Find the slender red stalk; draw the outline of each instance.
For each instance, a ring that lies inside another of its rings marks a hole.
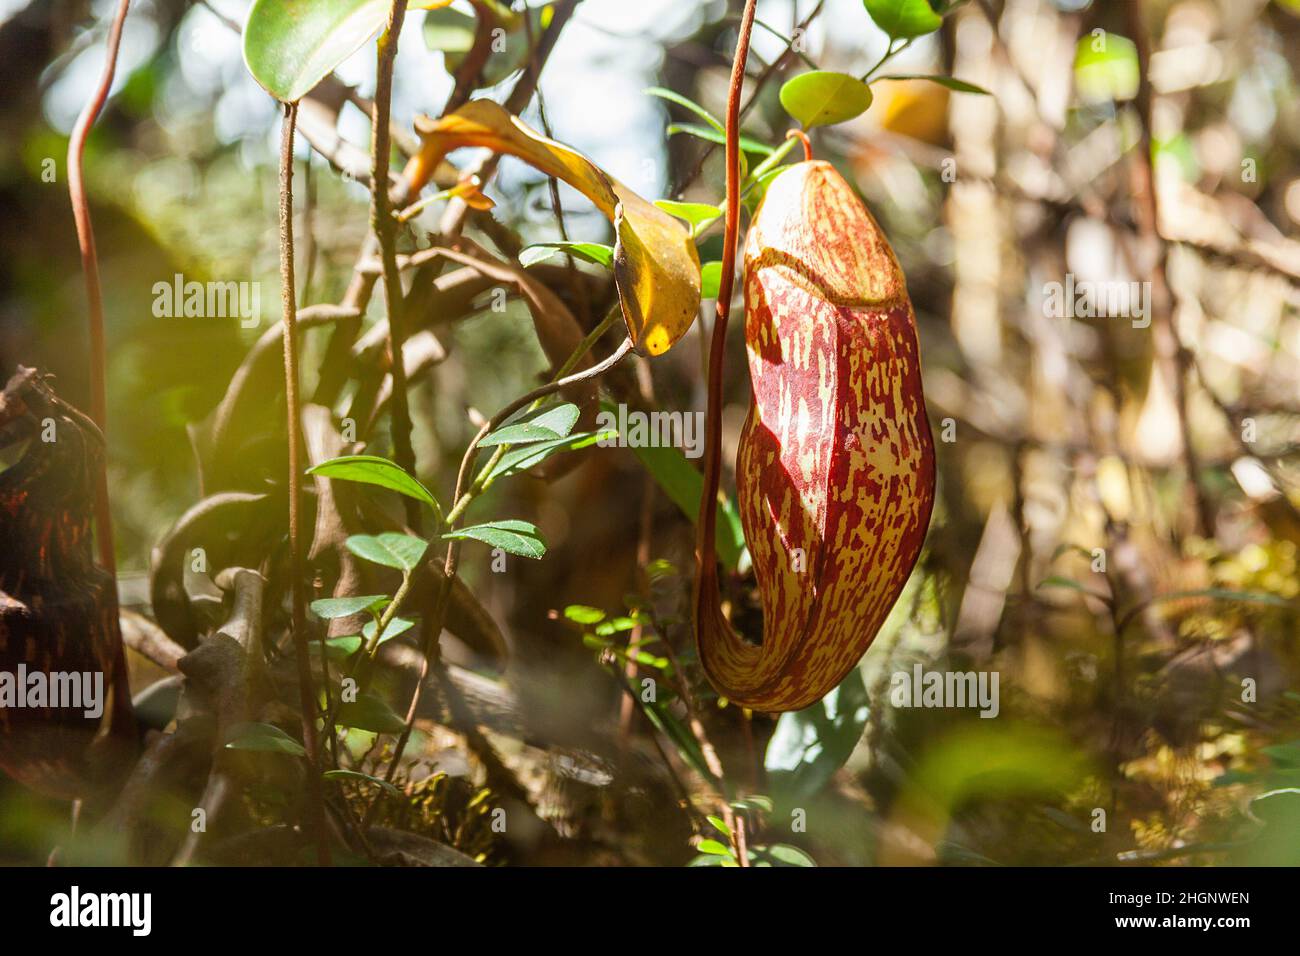
[[[811,142],[809,137],[805,131],[798,129],[790,129],[786,135],[786,139],[797,138],[802,142],[804,153],[805,161],[812,161],[814,157]]]
[[[746,0],[732,70],[726,116],[726,208],[722,268],[708,363],[706,435],[704,465],[704,489],[701,501],[697,540],[698,587],[716,586],[716,502],[721,470],[722,376],[726,336],[731,307],[738,244],[740,201],[740,157],[739,132],[740,104],[751,32],[755,15],[756,0]]]
[[[122,31],[130,0],[121,0],[109,30],[106,59],[98,87],[78,117],[70,138],[67,157],[69,193],[77,231],[87,295],[90,348],[90,416],[106,438],[106,356],[103,305],[94,233],[83,178],[83,158],[87,138],[106,101],[114,79]],[[101,564],[113,579],[114,593],[116,589],[116,567],[107,482],[107,444],[96,476],[95,505],[98,550]]]
[[[741,20],[731,76],[726,119],[726,209],[722,269],[709,357],[707,391],[708,397],[703,489],[698,524],[696,593],[717,593],[716,524],[716,504],[721,472],[722,376],[727,326],[730,314],[739,235],[740,193],[740,154],[739,133],[741,100],[751,33],[755,16],[756,0],[746,0]],[[724,820],[736,834],[738,821],[725,797],[722,802]],[[743,834],[736,845],[738,863],[743,867],[750,866]],[[724,770],[713,754],[710,769],[722,783]],[[693,729],[705,744],[698,721],[692,720]],[[700,601],[696,599],[697,625]],[[711,747],[706,747],[706,756],[710,755]]]

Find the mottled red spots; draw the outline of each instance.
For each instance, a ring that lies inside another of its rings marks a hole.
[[[745,249],[746,336],[754,400],[741,437],[736,468],[740,510],[765,615],[763,647],[745,644],[716,611],[716,594],[697,593],[696,622],[701,660],[712,683],[726,697],[757,710],[779,711],[803,708],[835,687],[861,657],[896,600],[918,556],[930,518],[934,491],[934,453],[922,392],[914,318],[901,272],[883,234],[846,182],[826,163],[805,161],[774,178],[751,227]]]

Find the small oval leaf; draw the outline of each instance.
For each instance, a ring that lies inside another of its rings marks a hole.
[[[441,517],[441,509],[435,497],[423,484],[395,463],[381,457],[366,455],[350,455],[327,460],[307,470],[307,474],[380,486],[400,493],[429,505]]]
[[[570,402],[550,405],[512,418],[503,425],[480,440],[479,446],[491,446],[555,440],[568,437],[581,414],[579,408]]]
[[[444,539],[473,539],[515,555],[536,559],[543,557],[546,549],[535,526],[527,522],[515,519],[508,519],[462,528],[444,535]]]
[[[336,721],[338,725],[372,732],[393,734],[400,733],[405,729],[405,721],[381,698],[371,693],[361,693],[354,702],[340,704]]]
[[[364,596],[319,599],[311,602],[310,608],[314,614],[324,619],[345,618],[364,611],[376,611],[390,600],[386,595],[368,595]]]
[[[868,13],[877,26],[892,39],[911,39],[926,35],[939,29],[942,24],[942,17],[934,11],[927,0],[864,0],[864,5]]]
[[[604,267],[613,269],[614,250],[612,246],[592,242],[570,241],[556,241],[534,244],[522,250],[519,256],[519,262],[525,269],[558,253],[563,252]]]
[[[683,202],[667,200],[656,200],[655,205],[666,212],[689,223],[697,236],[706,227],[723,216],[724,210],[718,206],[701,203]]]
[[[228,735],[225,745],[227,749],[282,753],[301,757],[306,755],[306,751],[300,743],[274,725],[263,723],[243,723],[232,727]]]
[[[786,82],[780,90],[780,100],[783,107],[806,128],[831,125],[846,121],[860,115],[870,107],[873,97],[869,86],[857,78],[843,73],[827,71],[811,71],[797,76]]]
[[[424,540],[411,536],[398,533],[388,532],[376,536],[360,535],[350,536],[345,542],[348,549],[357,556],[374,563],[404,571],[413,570],[418,564],[428,546]]]
[[[297,102],[384,26],[392,6],[391,0],[255,0],[249,11],[243,33],[243,50],[246,67],[257,82],[273,96],[285,103]],[[408,5],[415,8],[432,9],[446,6],[453,0],[422,0]]]
[[[377,785],[394,796],[400,798],[404,796],[403,792],[391,783],[378,777],[372,775],[350,770],[329,770],[322,774],[323,778],[329,780],[351,780],[370,783]]]

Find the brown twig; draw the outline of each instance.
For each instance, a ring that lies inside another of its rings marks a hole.
[[[412,429],[402,348],[405,340],[403,309],[404,298],[396,257],[396,223],[392,215],[388,185],[391,144],[390,123],[393,72],[399,37],[406,11],[406,0],[393,0],[387,26],[378,43],[376,88],[372,110],[371,226],[378,240],[383,268],[383,280],[388,313],[389,359],[392,387],[390,400],[392,441],[396,463],[410,474],[416,473],[411,436]],[[408,497],[403,497],[407,525],[419,535],[423,526],[419,502]]]
[[[722,376],[726,336],[734,287],[735,267],[739,234],[740,194],[740,105],[751,33],[755,14],[756,0],[746,0],[732,70],[726,119],[726,211],[722,269],[710,350],[707,388],[708,396],[703,490],[698,521],[697,556],[697,588],[716,588],[716,503],[721,474]],[[735,834],[735,817],[724,794],[724,819]],[[737,846],[738,863],[744,868],[750,864],[742,840]],[[710,768],[725,788],[721,765],[714,753]],[[698,738],[703,730],[699,720],[692,713],[692,727]],[[706,739],[701,737],[701,743],[707,760],[711,747],[703,748]]]
[[[94,233],[83,177],[84,150],[88,136],[106,101],[114,79],[122,32],[130,0],[121,0],[108,34],[106,59],[98,87],[80,114],[70,137],[68,149],[68,188],[75,220],[87,293],[90,346],[90,401],[91,417],[102,433],[106,434],[106,353],[102,294]],[[116,568],[107,481],[107,445],[103,460],[96,474],[95,503],[96,523],[100,563],[113,578],[116,588]]]
[[[453,112],[468,101],[491,54],[494,40],[494,31],[497,25],[495,16],[485,4],[474,2],[473,6],[477,15],[476,33],[473,43],[456,73],[453,89],[444,108],[444,114]]]
[[[280,273],[282,285],[284,362],[287,412],[290,570],[292,601],[292,633],[297,661],[304,746],[308,755],[308,814],[318,843],[318,862],[323,866],[330,865],[330,851],[324,824],[323,802],[318,764],[315,720],[317,708],[312,684],[305,619],[304,565],[300,521],[302,458],[298,386],[297,317],[294,269],[292,172],[294,130],[297,108],[295,104],[285,104],[282,128],[279,173]]]

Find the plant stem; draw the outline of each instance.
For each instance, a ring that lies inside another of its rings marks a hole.
[[[786,140],[749,173],[743,186],[742,192],[746,192],[756,184],[761,177],[774,168],[793,150],[796,144],[795,131],[791,131],[787,136]],[[799,130],[798,134],[806,139],[806,135]]]
[[[722,366],[725,354],[725,343],[733,293],[739,229],[740,195],[740,155],[739,134],[740,102],[756,0],[746,0],[732,70],[726,119],[726,210],[722,268],[709,356],[707,390],[708,396],[704,466],[704,485],[698,522],[697,555],[701,577],[714,578],[716,574],[716,501],[721,473]]]
[[[284,359],[287,414],[289,472],[289,532],[292,617],[291,629],[297,660],[302,726],[308,766],[308,814],[318,847],[318,861],[321,866],[330,866],[330,853],[324,820],[315,723],[317,707],[312,684],[305,620],[304,568],[300,521],[302,457],[298,387],[297,319],[294,265],[292,174],[293,168],[293,142],[298,104],[285,104],[282,128],[279,174],[280,273],[282,290]]]
[[[874,73],[889,59],[893,56],[906,50],[911,44],[913,40],[909,39],[895,49],[893,46],[893,40],[891,39],[883,56],[862,77],[862,82],[867,82]]]
[[[740,194],[740,103],[757,0],[746,0],[733,62],[726,117],[726,210],[722,268],[709,356],[707,391],[708,395],[703,491],[698,522],[696,591],[717,590],[716,526],[717,497],[721,474],[722,376],[726,336],[734,287],[735,268],[739,234]],[[726,785],[721,764],[714,752],[709,767],[725,791]],[[724,819],[735,833],[735,817],[724,792],[722,806]],[[692,730],[704,742],[702,723],[692,716]],[[738,849],[738,863],[744,868],[750,864],[742,844]],[[697,593],[695,604],[698,629],[700,600]],[[703,751],[708,759],[712,747]]]
[[[136,732],[125,652],[120,633],[115,551],[107,477],[108,449],[106,422],[106,350],[102,294],[94,232],[83,177],[84,150],[91,128],[102,110],[112,86],[129,0],[121,0],[109,30],[105,63],[98,86],[78,118],[69,141],[67,162],[69,194],[77,232],[87,296],[90,349],[89,372],[91,418],[103,437],[102,456],[94,475],[94,501],[96,541],[100,565],[109,576],[109,586],[106,590],[106,608],[116,640],[110,678],[112,685],[112,707],[109,733],[132,739]]]
[[[105,63],[98,86],[77,119],[68,146],[68,187],[77,231],[87,295],[90,348],[90,416],[106,439],[106,351],[102,294],[93,226],[84,185],[83,166],[84,151],[89,134],[106,101],[114,79],[122,32],[130,0],[121,0],[109,30]],[[99,562],[113,579],[114,601],[116,605],[116,567],[107,481],[107,441],[103,458],[95,478],[95,508]]]
[[[375,622],[376,628],[374,636],[366,642],[364,648],[355,653],[343,675],[343,682],[354,678],[358,668],[363,660],[373,659],[381,639],[409,593],[414,581],[414,572],[404,571],[402,582],[392,599]],[[337,703],[327,701],[327,711],[324,723],[331,743],[336,739],[336,719],[343,703],[341,691]],[[321,658],[325,672],[327,686],[329,681],[329,666],[324,639],[321,641]]]
[[[413,572],[407,571],[403,573],[403,580],[392,600],[380,616],[376,624],[375,636],[365,645],[365,657],[373,657],[383,634],[389,626],[410,590],[414,576]]]
[[[445,520],[449,530],[475,496],[487,490],[494,482],[491,473],[493,468],[512,446],[502,445],[497,447],[484,468],[467,493],[456,500],[451,511]],[[580,360],[621,317],[621,308],[616,304],[607,315],[579,344],[552,378],[552,383],[568,375]],[[539,399],[533,402],[533,409],[541,403]]]
[[[472,500],[473,496],[466,487],[480,441],[518,410],[554,392],[598,377],[611,369],[631,352],[633,344],[629,336],[608,358],[581,372],[564,377],[559,377],[511,402],[483,425],[466,450],[459,470],[455,498],[458,504],[464,499]],[[459,539],[450,539],[448,545],[444,565],[444,573],[430,624],[425,634],[425,645],[422,649],[420,672],[405,719],[406,725],[397,742],[384,779],[391,783],[412,732],[423,690],[442,629],[447,605],[458,567]],[[595,331],[582,341],[563,368],[570,368],[580,360],[595,337]],[[369,826],[381,795],[377,795],[368,808],[362,823],[363,830]],[[453,530],[453,519],[450,513],[446,521],[448,531]]]
[[[410,474],[415,474],[415,461],[411,438],[412,427],[409,410],[403,348],[405,340],[403,292],[396,254],[396,222],[393,218],[388,188],[391,145],[390,119],[393,72],[399,37],[406,11],[406,0],[393,0],[386,29],[378,41],[376,89],[372,107],[371,204],[371,225],[380,247],[385,295],[388,314],[388,345],[391,382],[391,428],[395,462]],[[407,525],[417,533],[421,532],[422,518],[419,503],[412,499],[403,498]]]

